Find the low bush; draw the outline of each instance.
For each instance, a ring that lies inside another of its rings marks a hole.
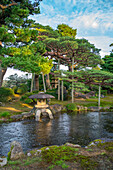
[[[17,94],[22,94],[26,93],[28,89],[27,90],[27,85],[25,84],[20,84],[18,88],[17,89]]]
[[[10,113],[6,111],[2,113],[0,113],[0,117],[9,118],[10,117]]]
[[[40,91],[35,90],[37,91],[29,92],[25,93],[20,99],[20,101],[22,101],[27,104],[33,104],[31,103],[38,101],[35,99],[31,100],[33,99],[29,99],[29,95],[30,96],[34,94],[36,94]]]
[[[29,104],[33,103],[33,100],[29,98],[27,98],[24,102],[24,103]]]
[[[57,89],[53,89],[51,90],[47,90],[46,94],[48,94],[52,95],[56,98],[58,98]]]
[[[76,111],[77,109],[77,107],[75,103],[70,103],[66,105],[67,110],[72,111]]]
[[[0,102],[6,102],[12,99],[12,98],[14,94],[13,90],[9,88],[1,87],[0,90]]]
[[[17,86],[13,86],[12,89],[16,95],[18,87]]]

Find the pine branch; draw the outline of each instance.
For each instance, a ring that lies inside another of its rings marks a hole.
[[[11,6],[17,5],[17,3],[16,3],[12,0],[11,1],[12,3],[8,5],[4,6],[1,4],[0,3],[0,7],[1,7],[3,11],[7,8]]]

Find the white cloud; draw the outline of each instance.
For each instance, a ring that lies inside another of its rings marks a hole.
[[[92,24],[93,29],[94,28],[97,28],[98,27],[98,23],[94,21]]]
[[[72,16],[71,14],[71,19],[69,20],[69,24],[73,27],[77,27],[77,28],[82,30],[83,28],[90,29],[92,28],[98,30],[98,28],[100,32],[101,30],[103,34],[104,32],[110,30],[108,29],[112,30],[113,28],[113,17],[111,17],[111,15],[113,16],[113,13],[109,15],[109,16],[105,14],[102,14],[99,12],[96,13],[89,13],[80,15],[79,13],[79,15],[75,13],[74,15],[74,12]]]
[[[113,38],[111,38],[107,36],[86,36],[88,37],[84,37],[86,39],[91,43],[95,45],[96,48],[101,49],[100,55],[103,57],[106,55],[109,55],[112,49],[112,48],[108,46],[112,43],[113,43]],[[82,38],[82,37],[76,37],[78,38]]]
[[[76,0],[73,0],[73,5],[76,5]]]
[[[30,18],[37,20],[35,21],[43,25],[49,25],[54,28],[56,28],[58,24],[66,23],[67,25],[68,21],[68,20],[67,16],[63,15],[60,15],[58,14],[54,16],[51,16],[51,17],[44,14],[42,14],[39,16],[40,15],[36,16],[32,17],[32,15]]]
[[[41,7],[45,12],[46,13],[50,14],[49,13],[52,15],[54,12],[55,14],[55,10],[52,5],[48,5],[44,3],[42,3]]]

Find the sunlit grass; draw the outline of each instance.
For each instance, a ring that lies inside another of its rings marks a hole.
[[[30,105],[23,103],[20,104],[24,107],[27,107],[32,109],[33,107],[30,106]]]
[[[12,107],[0,107],[1,110],[4,110],[16,112],[20,112],[21,110],[16,109]]]
[[[15,94],[15,101],[9,102],[11,103],[6,103],[5,106],[1,106],[0,108],[0,112],[9,111],[9,113],[14,114],[16,113],[16,115],[19,111],[19,113],[22,112],[30,111],[33,107],[27,104],[25,104],[21,102],[20,101],[20,95]]]

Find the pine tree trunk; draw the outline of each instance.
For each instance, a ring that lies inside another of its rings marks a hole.
[[[36,74],[32,73],[32,77],[31,84],[31,88],[30,92],[34,91],[33,90],[34,77],[35,75]]]
[[[7,70],[8,69],[5,69],[1,67],[1,62],[0,64],[0,88],[1,88],[3,81],[4,76]]]
[[[72,71],[72,65],[69,65],[68,68],[71,73]]]
[[[36,75],[35,73],[35,89],[39,91],[39,75]]]
[[[47,74],[46,77],[46,85],[47,89],[52,89],[50,82],[49,74]]]
[[[45,80],[44,79],[44,74],[42,73],[43,84],[44,88],[44,92],[46,92]]]

